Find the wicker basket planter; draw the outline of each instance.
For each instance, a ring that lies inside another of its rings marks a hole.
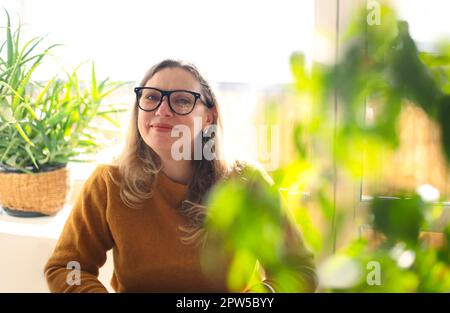
[[[0,167],[0,204],[7,213],[14,216],[27,217],[43,216],[56,214],[64,205],[69,188],[68,179],[68,170],[65,164],[58,166],[44,169],[39,172],[30,174],[19,172],[16,170],[8,168]]]

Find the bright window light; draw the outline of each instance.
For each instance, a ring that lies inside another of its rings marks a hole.
[[[450,10],[450,2],[447,0],[433,0],[421,1],[395,0],[394,2],[399,18],[400,18],[409,22],[409,29],[412,37],[424,48],[431,48],[429,45],[445,38],[450,39],[450,21],[448,17],[448,13]]]
[[[49,34],[48,40],[52,42],[60,42],[68,46],[54,51],[64,65],[74,66],[85,60],[95,60],[99,74],[117,79],[135,81],[140,79],[148,67],[165,58],[183,59],[195,63],[210,81],[221,82],[237,82],[261,84],[286,83],[292,81],[289,66],[289,56],[295,49],[310,53],[312,45],[314,17],[314,0],[300,1],[291,0],[247,1],[234,0],[220,1],[197,0],[187,1],[181,0],[147,1],[130,0],[126,1],[86,0],[69,1],[53,0],[28,0],[14,1],[2,0],[16,11],[11,13],[19,14],[26,25],[24,32],[28,38]],[[50,71],[42,71],[43,78],[47,75]]]

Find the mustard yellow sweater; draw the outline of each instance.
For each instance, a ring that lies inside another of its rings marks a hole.
[[[116,292],[227,292],[226,276],[227,266],[217,267],[214,281],[202,271],[199,247],[181,243],[179,225],[184,224],[185,218],[176,209],[186,197],[188,186],[173,181],[161,172],[157,176],[153,197],[146,200],[141,209],[128,208],[122,201],[119,194],[119,188],[112,180],[108,172],[119,178],[118,168],[110,165],[100,165],[86,182],[74,206],[53,253],[44,268],[46,279],[51,292],[108,292],[98,279],[98,270],[106,262],[106,251],[113,249],[114,269],[110,284]],[[312,292],[316,286],[312,257],[302,245],[298,247],[305,256],[300,267],[307,270],[300,273]],[[74,273],[71,261],[78,262],[81,268],[78,285]]]

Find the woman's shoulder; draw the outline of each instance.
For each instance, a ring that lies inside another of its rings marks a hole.
[[[97,175],[104,175],[107,173],[117,174],[119,173],[119,169],[118,165],[102,163],[97,165],[94,171]]]
[[[87,181],[87,184],[103,185],[107,185],[118,184],[119,180],[120,180],[119,169],[117,165],[109,164],[98,164],[90,176]]]

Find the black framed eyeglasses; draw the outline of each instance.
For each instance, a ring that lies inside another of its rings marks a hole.
[[[163,101],[164,96],[167,97],[169,106],[171,111],[179,115],[186,115],[192,112],[198,100],[202,101],[200,93],[187,90],[175,90],[167,91],[152,87],[135,87],[134,91],[136,95],[137,104],[140,109],[144,111],[149,112],[157,110]]]

